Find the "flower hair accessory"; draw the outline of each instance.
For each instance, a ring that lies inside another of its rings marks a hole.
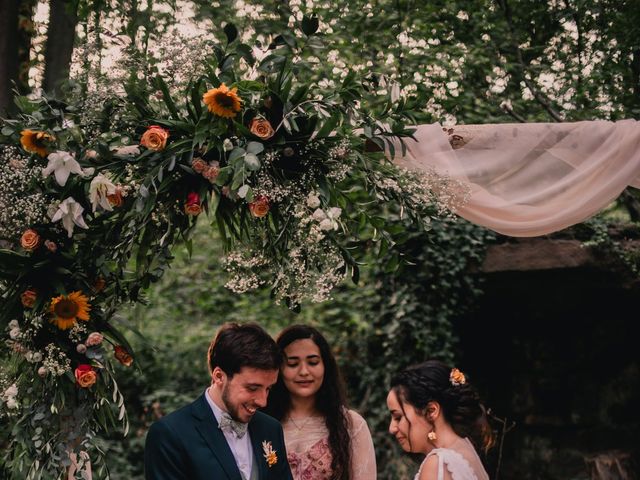
[[[457,386],[462,385],[466,383],[466,378],[464,374],[458,369],[457,368],[453,368],[450,373],[449,379],[451,384],[454,386]]]
[[[272,445],[270,441],[262,441],[262,445],[264,456],[269,467],[271,467],[277,463],[278,458],[274,449],[273,451]]]

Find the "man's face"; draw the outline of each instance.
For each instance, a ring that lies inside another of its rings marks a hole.
[[[276,382],[279,370],[263,370],[250,367],[244,367],[231,378],[217,367],[213,372],[213,382],[220,388],[222,401],[227,411],[234,420],[246,423],[250,421],[258,409],[266,406],[269,391]]]

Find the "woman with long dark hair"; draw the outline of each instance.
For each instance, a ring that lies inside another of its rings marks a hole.
[[[392,377],[387,402],[391,417],[389,431],[405,451],[427,455],[414,480],[489,480],[476,449],[487,451],[493,443],[493,433],[488,422],[485,410],[476,392],[468,383],[462,372],[439,361],[431,360],[408,368]]]
[[[315,328],[303,325],[294,325],[282,330],[276,341],[284,356],[284,360],[277,383],[271,391],[266,412],[282,422],[288,459],[295,480],[376,480],[375,454],[369,429],[364,419],[354,411],[347,408],[344,385],[334,356],[325,338]]]

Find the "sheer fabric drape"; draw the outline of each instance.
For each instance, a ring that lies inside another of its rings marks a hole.
[[[323,417],[310,417],[306,419],[292,420],[284,420],[283,427],[288,457],[294,480],[324,480],[330,478],[331,455],[328,446],[328,431]],[[376,480],[376,468],[375,453],[371,435],[365,420],[355,411],[349,410],[350,426],[349,432],[351,443],[351,480]]]
[[[397,164],[420,171],[432,169],[467,183],[472,191],[469,201],[456,212],[465,219],[510,236],[537,236],[557,231],[584,220],[606,207],[629,185],[640,188],[640,124],[632,119],[617,122],[597,121],[549,124],[522,124],[466,125],[443,129],[439,124],[419,125],[415,134],[417,141],[407,141],[408,153],[393,159]]]

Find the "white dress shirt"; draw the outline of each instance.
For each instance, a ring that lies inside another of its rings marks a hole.
[[[250,436],[248,431],[242,438],[238,438],[235,433],[223,430],[224,435],[236,461],[237,466],[242,474],[244,479],[250,479],[253,461],[253,451]],[[224,411],[214,402],[209,393],[209,388],[205,393],[205,397],[211,408],[218,423],[219,423]]]

